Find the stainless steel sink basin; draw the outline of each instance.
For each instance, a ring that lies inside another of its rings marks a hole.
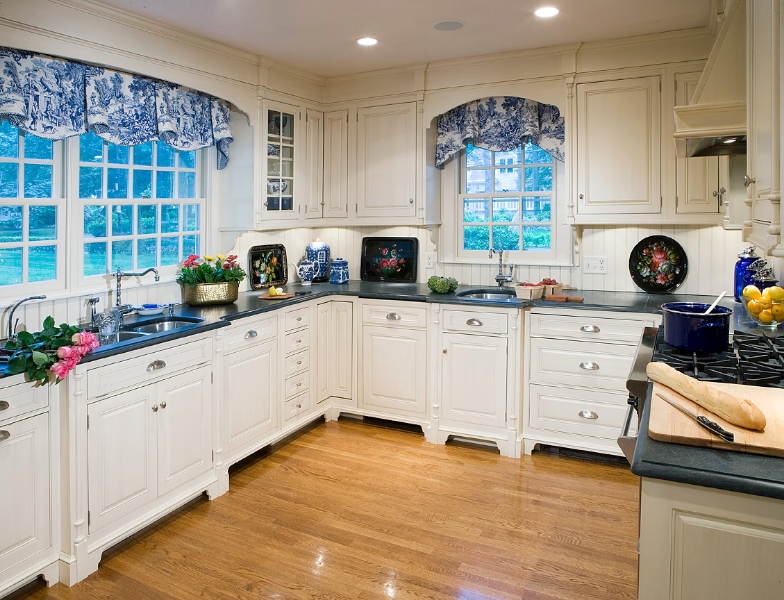
[[[514,290],[494,288],[490,288],[488,289],[478,289],[461,291],[456,293],[456,296],[467,299],[486,300],[515,300],[516,294]]]
[[[118,333],[118,337],[117,341],[120,342],[132,339],[135,339],[149,335],[144,333],[132,331],[121,331]]]
[[[203,319],[195,317],[172,316],[174,317],[162,317],[124,325],[122,333],[132,333],[142,335],[147,334],[147,335],[160,333],[194,325],[203,322]]]

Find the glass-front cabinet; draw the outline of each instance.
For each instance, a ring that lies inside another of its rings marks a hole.
[[[295,175],[299,167],[301,145],[299,141],[300,137],[299,125],[300,111],[298,107],[267,101],[264,105],[264,143],[263,152],[266,152],[264,187],[262,194],[262,219],[266,221],[286,219],[297,219],[301,210]]]

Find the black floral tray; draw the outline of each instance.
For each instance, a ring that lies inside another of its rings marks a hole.
[[[685,252],[678,242],[666,236],[656,235],[641,240],[633,249],[629,258],[629,270],[634,283],[643,290],[649,293],[664,293],[673,291],[681,286],[687,276],[688,268],[688,260]]]
[[[250,279],[251,290],[270,288],[272,285],[281,286],[287,284],[287,259],[285,246],[279,244],[253,246],[248,253],[248,275]]]
[[[417,276],[418,242],[417,238],[381,237],[365,237],[362,242],[361,277],[362,281],[416,282]]]

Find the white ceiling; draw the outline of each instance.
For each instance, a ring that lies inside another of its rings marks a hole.
[[[559,44],[591,41],[708,26],[711,0],[259,0],[99,0],[104,4],[155,20],[268,58],[286,65],[326,77],[441,60],[551,46]],[[457,32],[434,31],[433,23],[449,19],[463,20],[467,25]],[[535,9],[547,5],[559,7],[562,13],[552,19],[539,19],[532,14]],[[380,41],[375,47],[359,47],[355,40],[365,36],[375,37]]]

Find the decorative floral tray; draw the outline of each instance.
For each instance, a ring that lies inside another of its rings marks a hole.
[[[365,281],[415,282],[417,277],[418,242],[417,238],[405,238],[367,237],[362,240],[361,279]]]
[[[255,290],[267,288],[273,285],[278,286],[286,285],[288,279],[287,272],[287,259],[285,247],[281,244],[270,244],[251,247],[248,253],[248,272],[251,288]]]
[[[678,242],[666,236],[656,235],[641,240],[633,249],[629,258],[629,270],[634,283],[643,290],[649,293],[663,293],[670,292],[681,286],[687,276],[688,268],[688,260],[685,252]]]

